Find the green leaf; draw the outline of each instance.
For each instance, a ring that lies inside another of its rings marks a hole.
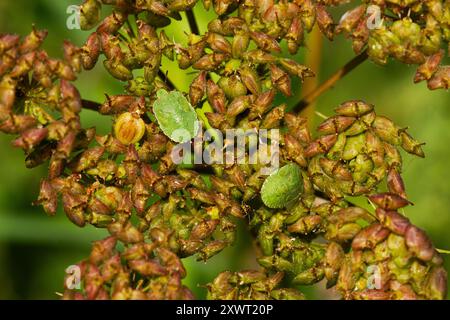
[[[295,164],[291,163],[284,166],[271,174],[264,182],[261,191],[261,197],[264,204],[270,208],[282,208],[286,206],[294,200],[297,199],[303,190],[303,181],[300,167]]]
[[[199,129],[199,123],[197,115],[194,109],[181,92],[177,91],[172,91],[168,92],[163,89],[157,90],[157,99],[153,105],[153,112],[162,131],[172,140],[179,143],[183,143],[188,141],[195,137]]]

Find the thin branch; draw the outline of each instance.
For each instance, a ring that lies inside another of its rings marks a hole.
[[[320,30],[317,24],[314,27],[307,40],[307,45],[308,49],[306,53],[305,61],[305,65],[309,67],[315,74],[315,76],[310,78],[305,79],[302,86],[302,90],[298,90],[301,95],[299,95],[299,100],[301,100],[305,94],[310,92],[314,90],[319,84],[319,78],[321,71],[321,65],[323,56],[322,52],[323,42],[323,35]],[[303,110],[302,111],[301,115],[307,118],[310,126],[312,126],[315,107],[315,103],[311,103],[308,107]]]
[[[297,112],[301,111],[307,107],[313,102],[322,94],[329,89],[335,85],[335,83],[366,60],[368,57],[366,49],[362,53],[355,57],[346,64],[318,87],[314,90],[306,95],[301,101],[294,106],[293,110]]]
[[[101,105],[102,104],[89,100],[82,99],[82,108],[87,109],[98,112]]]
[[[191,33],[198,35],[200,34],[199,28],[193,11],[192,9],[188,10],[187,9],[186,13],[190,29]]]
[[[167,73],[164,73],[160,68],[157,75],[166,83],[170,90],[175,90],[176,88],[176,87],[173,82],[169,79]]]

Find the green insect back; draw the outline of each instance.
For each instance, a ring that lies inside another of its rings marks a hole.
[[[267,177],[262,186],[261,195],[262,200],[265,205],[270,208],[284,208],[298,198],[303,191],[303,181],[300,167],[294,163],[290,163],[280,168]]]
[[[177,91],[171,91],[169,92],[163,89],[157,90],[157,99],[153,105],[153,112],[162,131],[172,140],[179,143],[183,143],[188,141],[195,137],[200,127],[197,115],[194,109],[181,92]]]

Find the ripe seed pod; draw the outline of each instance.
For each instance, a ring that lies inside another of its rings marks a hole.
[[[95,32],[88,37],[86,42],[82,48],[82,58],[83,66],[85,70],[89,70],[93,68],[97,62],[98,58],[100,54],[101,46],[100,38],[99,38],[97,33]]]
[[[225,95],[224,91],[215,83],[211,80],[207,81],[206,91],[208,100],[211,106],[216,112],[221,113],[225,113],[225,105],[227,101]]]
[[[303,81],[305,77],[314,77],[315,75],[313,71],[309,68],[303,65],[302,65],[291,59],[283,58],[282,57],[279,61],[280,65],[290,74],[296,76],[301,80]]]
[[[336,108],[335,107],[335,112],[339,115],[341,115],[351,117],[358,117],[366,114],[372,111],[373,111],[374,106],[370,104],[365,103],[364,101],[358,100],[352,100],[345,102],[340,105]]]
[[[199,73],[199,74],[192,82],[190,86],[189,92],[189,96],[191,105],[195,106],[200,103],[201,99],[202,99],[206,92],[206,80],[207,72],[203,71]]]
[[[338,136],[339,135],[333,134],[329,134],[331,135],[326,135],[319,138],[309,144],[305,150],[305,157],[310,158],[316,155],[321,153],[325,153],[336,143]]]
[[[320,158],[320,165],[324,172],[331,177],[333,177],[340,180],[351,181],[352,179],[352,175],[348,169],[339,161],[336,161],[330,160],[326,158]]]
[[[364,15],[365,14],[366,8],[364,5],[360,5],[355,8],[348,11],[342,16],[336,28],[336,33],[346,32],[349,33],[355,28],[360,20]]]
[[[444,52],[445,51],[441,50],[436,53],[428,57],[424,63],[418,67],[414,78],[414,82],[417,83],[421,81],[430,79],[435,73],[438,69],[440,63],[444,55]]]
[[[141,140],[144,135],[145,131],[145,124],[143,120],[137,115],[129,112],[126,112],[119,115],[115,122],[114,126],[114,130],[115,136],[122,144],[127,145],[136,143]]]
[[[244,66],[239,69],[239,73],[243,83],[244,83],[247,88],[252,94],[256,95],[260,94],[261,90],[261,84],[258,76],[255,70],[252,68],[248,66]]]
[[[405,235],[406,243],[409,249],[412,250],[415,255],[420,259],[424,261],[430,261],[433,257],[435,253],[434,247],[430,240],[423,230],[420,229],[413,225],[410,225],[407,229]]]
[[[270,66],[270,72],[272,84],[286,96],[291,96],[291,80],[287,73],[272,63]]]
[[[247,31],[239,31],[234,35],[231,46],[231,51],[233,58],[237,59],[241,57],[243,53],[247,50],[249,44],[250,38]]]
[[[425,155],[421,147],[424,143],[420,143],[412,138],[407,132],[403,131],[400,134],[402,148],[409,153],[410,153],[423,158]]]
[[[80,25],[82,30],[86,30],[90,29],[96,25],[100,19],[101,3],[97,0],[85,0],[83,4],[81,5],[80,10]]]
[[[275,39],[261,32],[257,32],[251,31],[250,32],[249,34],[251,39],[255,42],[258,47],[263,50],[269,52],[273,51],[277,52],[281,52],[281,48],[278,43]]]
[[[399,135],[401,130],[389,119],[383,116],[377,116],[374,121],[372,125],[374,132],[383,140],[393,145],[398,145],[401,143],[401,139]]]
[[[331,16],[326,9],[324,5],[316,5],[316,16],[318,25],[322,33],[330,40],[332,40],[334,36],[334,24],[333,20]]]
[[[231,46],[227,39],[223,36],[219,34],[215,33],[208,33],[207,38],[206,36],[206,41],[209,45],[212,50],[216,52],[220,52],[224,53],[231,54]]]
[[[293,55],[293,54],[297,53],[299,47],[302,43],[303,42],[304,34],[303,25],[299,17],[294,17],[287,32],[284,37],[287,41],[288,49],[289,53]]]
[[[396,209],[404,207],[411,203],[407,200],[398,195],[391,193],[379,193],[381,194],[377,194],[369,196],[370,201],[371,201],[379,207],[386,210],[396,210]]]
[[[384,240],[389,236],[390,232],[389,230],[385,228],[380,224],[374,224],[360,231],[357,236],[353,239],[352,244],[352,250],[372,249],[379,243]]]
[[[346,129],[354,123],[356,119],[353,117],[337,116],[336,116],[329,118],[320,124],[317,130],[317,131],[323,134],[326,134],[339,133],[346,130]]]
[[[395,211],[386,211],[380,208],[376,208],[376,214],[381,223],[390,230],[395,233],[404,236],[408,228],[411,224],[407,218],[401,215]]]
[[[438,88],[448,89],[450,86],[450,67],[448,66],[440,66],[436,72],[431,79],[429,79],[427,84],[429,89],[431,90],[440,89]]]
[[[403,180],[401,176],[398,172],[396,168],[393,167],[388,170],[387,181],[388,188],[391,193],[394,193],[406,199],[407,198],[404,185]]]

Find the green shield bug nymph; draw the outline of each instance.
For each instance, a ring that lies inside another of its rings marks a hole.
[[[283,208],[296,199],[303,191],[303,181],[300,167],[294,163],[290,163],[280,168],[267,177],[262,186],[261,193],[261,199],[266,206],[270,208]]]
[[[179,143],[183,143],[188,141],[195,137],[200,127],[197,115],[194,109],[181,92],[177,91],[172,91],[168,92],[163,89],[157,90],[157,98],[153,105],[153,112],[162,131],[172,140]]]

